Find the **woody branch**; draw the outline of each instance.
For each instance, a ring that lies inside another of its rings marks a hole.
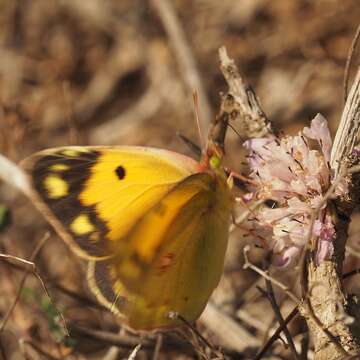
[[[350,313],[351,301],[344,291],[341,279],[346,240],[350,216],[354,206],[354,199],[358,199],[360,190],[356,185],[356,175],[351,180],[349,196],[332,202],[331,209],[336,231],[336,236],[334,240],[334,254],[330,259],[317,264],[314,259],[314,251],[306,250],[308,256],[304,257],[304,276],[306,291],[303,295],[302,304],[299,309],[303,315],[309,327],[315,350],[315,360],[336,359],[359,353],[359,343],[348,321],[357,314]],[[219,115],[231,117],[235,124],[240,126],[241,135],[246,139],[272,136],[270,123],[260,106],[255,94],[249,87],[244,84],[233,60],[228,57],[224,47],[219,52],[221,69],[229,87],[228,93],[223,96]],[[338,176],[345,176],[347,168],[354,164],[350,161],[360,122],[360,70],[349,93],[332,150],[330,161],[332,167]],[[330,209],[330,195],[326,200]]]

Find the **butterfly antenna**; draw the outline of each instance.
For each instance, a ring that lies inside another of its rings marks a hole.
[[[198,92],[195,90],[193,93],[194,110],[196,125],[197,125],[198,133],[200,141],[201,149],[204,149],[205,147],[205,143],[203,133],[201,128],[200,117],[199,99]]]
[[[202,154],[202,149],[196,144],[188,138],[180,133],[178,131],[177,135],[185,144],[192,152],[194,154],[195,154],[198,159],[200,159]]]
[[[235,129],[233,125],[229,122],[227,125],[233,130],[235,134],[239,136],[240,139],[244,137]]]

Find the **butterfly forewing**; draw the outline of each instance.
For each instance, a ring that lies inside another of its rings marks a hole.
[[[112,256],[111,250],[116,242],[117,247],[121,247],[120,241],[134,224],[161,198],[179,181],[197,170],[198,164],[191,159],[174,153],[163,150],[135,147],[120,147],[116,148],[96,147],[66,147],[43,151],[23,161],[23,165],[30,175],[35,190],[34,195],[35,203],[60,234],[79,255],[88,258],[100,258]],[[126,243],[123,247],[125,253],[128,248]]]

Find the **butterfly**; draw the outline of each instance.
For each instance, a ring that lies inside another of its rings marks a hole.
[[[200,162],[191,158],[171,151],[148,147],[126,146],[107,147],[103,146],[93,147],[77,146],[61,147],[41,151],[24,160],[22,164],[28,175],[32,186],[34,203],[64,240],[77,255],[88,261],[87,276],[89,287],[100,303],[122,318],[132,329],[145,330],[182,325],[181,317],[191,323],[200,316],[222,273],[228,236],[232,197],[226,175],[221,166],[222,151],[210,140]],[[180,317],[169,315],[179,313]]]

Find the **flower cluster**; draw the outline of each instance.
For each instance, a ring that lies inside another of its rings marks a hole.
[[[333,172],[330,166],[330,154],[332,143],[326,119],[319,114],[312,120],[310,128],[306,127],[296,136],[288,136],[278,139],[274,137],[248,140],[244,145],[249,151],[248,161],[251,171],[250,175],[252,182],[252,194],[259,199],[271,200],[277,205],[271,208],[264,206],[255,211],[254,230],[260,232],[268,247],[273,251],[275,264],[283,268],[295,264],[309,236],[310,227],[314,236],[318,236],[316,258],[317,263],[330,258],[333,253],[333,241],[335,234],[335,229],[330,215],[326,209],[326,202],[324,202],[324,196],[333,181]],[[335,195],[343,195],[347,193],[347,184],[345,179],[340,181],[335,191]],[[311,227],[311,218],[315,210],[319,215]],[[314,149],[310,144],[316,140],[318,149]]]

